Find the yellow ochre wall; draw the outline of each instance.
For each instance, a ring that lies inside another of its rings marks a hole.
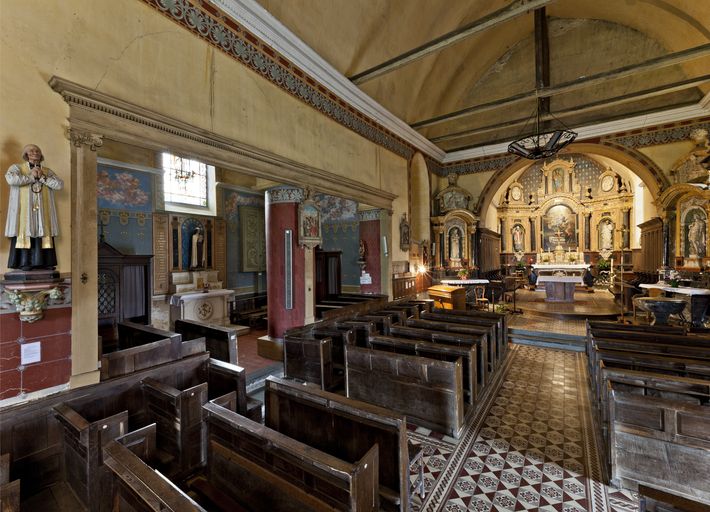
[[[19,159],[22,145],[35,142],[43,149],[47,164],[65,180],[65,189],[58,194],[58,214],[63,228],[57,246],[60,273],[70,271],[70,203],[71,192],[69,143],[64,132],[67,125],[68,105],[47,84],[54,75],[120,99],[304,164],[331,172],[335,181],[340,175],[374,186],[398,196],[393,205],[392,219],[399,219],[407,209],[407,164],[406,160],[370,142],[274,86],[257,74],[209,45],[138,0],[73,0],[69,2],[50,2],[39,0],[2,0],[0,7],[0,114],[0,167],[4,170]],[[0,274],[7,271],[8,240],[3,236],[0,242]],[[0,222],[5,223],[8,187],[2,179]],[[406,259],[407,255],[393,244],[392,259]]]

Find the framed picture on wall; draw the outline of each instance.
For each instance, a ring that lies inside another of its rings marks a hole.
[[[299,229],[298,233],[299,237],[299,245],[310,248],[313,248],[322,243],[321,218],[321,212],[316,202],[311,198],[309,193],[306,198],[299,204]]]

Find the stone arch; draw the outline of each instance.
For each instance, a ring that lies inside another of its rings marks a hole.
[[[610,142],[596,143],[583,142],[571,144],[560,156],[571,153],[580,153],[592,156],[597,155],[604,156],[614,160],[625,166],[641,179],[653,197],[657,198],[670,184],[669,180],[655,163],[636,150]],[[486,184],[481,193],[476,210],[482,219],[486,218],[485,213],[491,205],[496,195],[508,178],[522,169],[530,165],[532,161],[517,159],[507,167],[496,172]]]

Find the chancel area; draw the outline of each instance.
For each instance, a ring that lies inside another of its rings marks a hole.
[[[70,3],[4,0],[0,9],[0,168],[0,221],[6,228],[0,240],[0,508],[4,511],[492,511],[692,511],[710,508],[710,100],[710,6],[701,1],[441,0],[75,0]]]

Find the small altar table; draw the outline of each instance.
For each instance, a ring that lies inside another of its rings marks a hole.
[[[689,304],[691,323],[692,327],[706,327],[710,324],[710,320],[707,316],[708,305],[710,304],[710,289],[701,288],[679,287],[673,287],[663,284],[641,284],[640,287],[647,289],[658,289],[668,293],[678,294],[687,297]]]
[[[197,321],[215,325],[224,326],[229,324],[229,312],[228,303],[234,294],[233,290],[227,289],[218,289],[205,292],[196,291],[177,293],[170,297],[170,328],[174,328],[175,320],[180,319]]]

